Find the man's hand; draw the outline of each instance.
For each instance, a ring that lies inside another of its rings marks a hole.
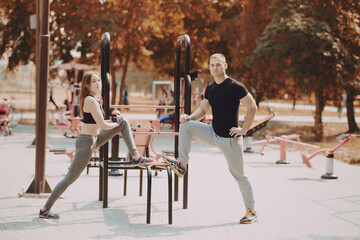
[[[239,127],[233,127],[229,130],[229,134],[234,137],[245,136],[247,131],[246,131]]]
[[[182,114],[180,117],[180,123],[183,123],[188,121],[191,120],[189,115],[185,114]]]

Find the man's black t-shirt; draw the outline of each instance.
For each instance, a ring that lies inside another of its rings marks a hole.
[[[240,99],[246,96],[248,92],[245,86],[239,82],[231,78],[227,78],[225,81],[218,85],[215,81],[208,85],[205,91],[205,99],[209,99],[208,100],[212,108],[213,119],[212,124],[213,128],[216,134],[222,137],[231,138],[233,137],[229,134],[229,130],[233,127],[238,127],[238,119]]]

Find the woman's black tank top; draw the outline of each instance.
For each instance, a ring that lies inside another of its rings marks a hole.
[[[83,112],[83,117],[82,121],[83,123],[92,124],[96,124],[96,122],[93,117],[91,113],[87,112]],[[100,107],[104,117],[105,117],[105,114],[103,109],[100,103],[99,102]],[[90,96],[94,98],[96,98],[93,95],[89,94],[87,95]]]

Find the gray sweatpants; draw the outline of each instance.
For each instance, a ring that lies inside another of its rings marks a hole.
[[[101,130],[98,136],[86,135],[79,135],[76,141],[76,150],[74,158],[68,172],[64,178],[56,186],[52,192],[44,207],[47,209],[51,209],[51,208],[55,202],[72,183],[80,176],[83,171],[87,166],[90,160],[93,151],[101,146],[107,142],[113,137],[120,132],[121,132],[123,139],[127,146],[130,155],[133,156],[137,154],[137,149],[135,144],[133,138],[129,122],[124,118],[122,122],[118,127],[108,130]]]
[[[218,147],[224,155],[227,161],[229,170],[237,182],[243,197],[244,203],[247,209],[248,208],[254,209],[254,201],[252,189],[247,177],[245,176],[243,166],[243,137],[233,138],[226,138],[218,136],[214,131],[212,125],[208,125],[197,121],[188,121],[180,125],[179,136],[179,161],[184,164],[188,164],[189,160],[189,155],[191,147],[192,137],[207,145]]]

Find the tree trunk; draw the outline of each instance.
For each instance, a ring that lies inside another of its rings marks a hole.
[[[354,104],[353,103],[355,99],[354,97],[355,95],[354,88],[352,87],[347,87],[346,90],[346,96],[347,94],[346,101],[346,106],[347,112],[348,126],[349,128],[348,133],[351,133],[360,132],[360,130],[355,120],[354,108]]]
[[[123,105],[125,89],[126,76],[127,76],[128,65],[130,57],[130,47],[128,47],[126,56],[125,63],[123,67],[123,73],[121,79],[120,90],[120,94],[119,105]]]
[[[112,75],[111,84],[111,104],[114,105],[115,105],[116,99],[117,88],[116,75],[116,69],[113,65],[111,68]]]
[[[321,141],[323,137],[323,129],[322,116],[322,112],[325,106],[325,100],[322,94],[322,89],[317,89],[315,92],[315,107],[316,105],[315,114],[315,123],[314,127],[315,141]]]

